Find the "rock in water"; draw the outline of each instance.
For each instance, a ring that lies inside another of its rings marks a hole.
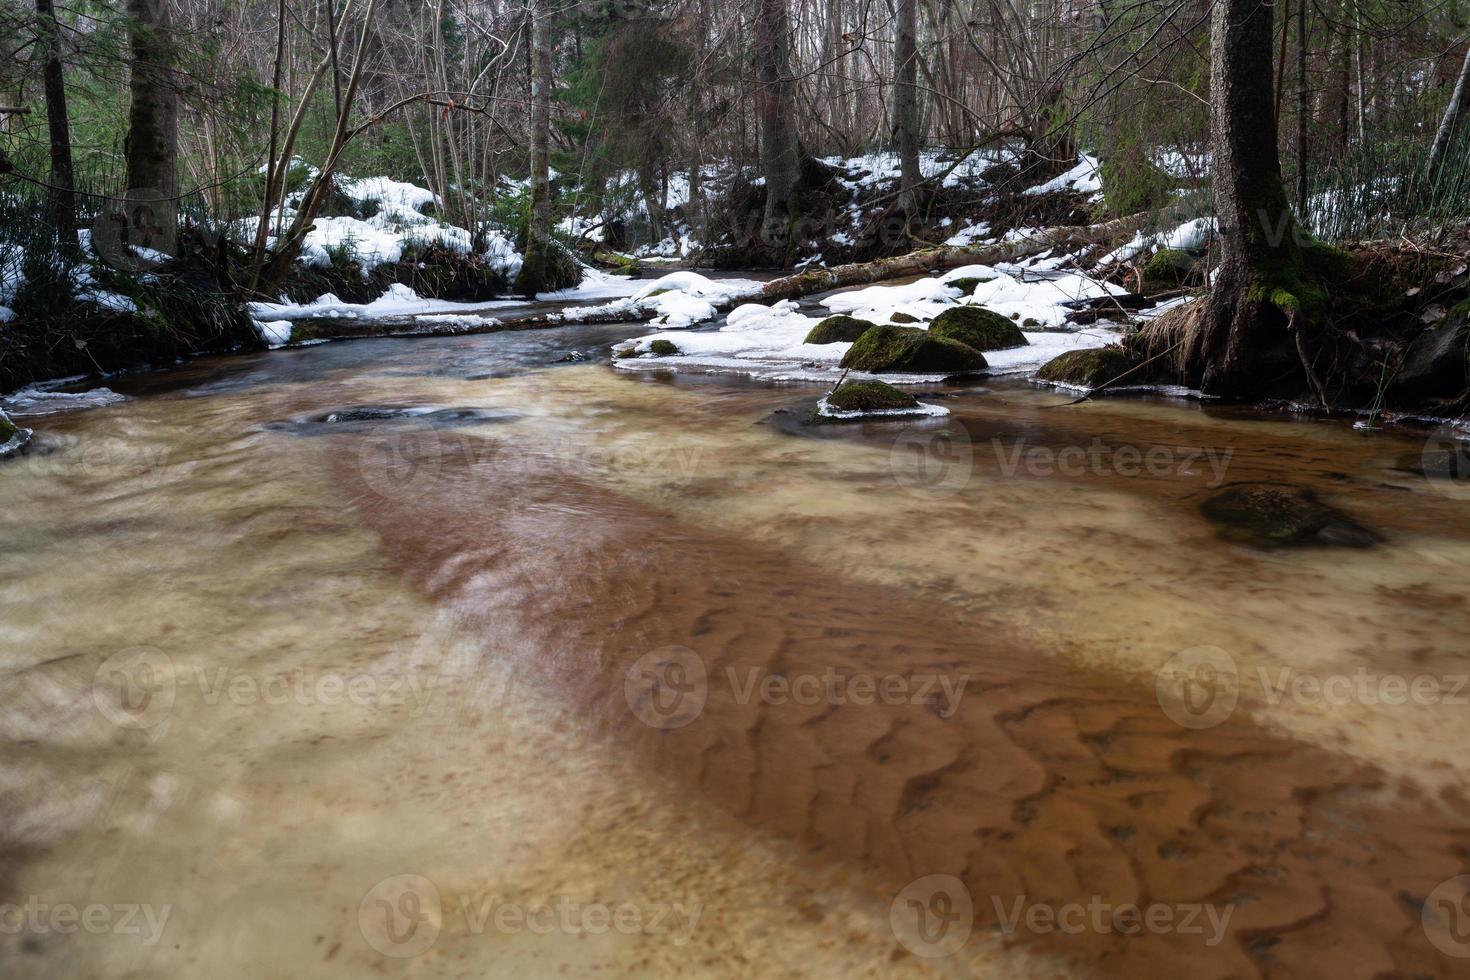
[[[1262,548],[1274,548],[1309,545],[1333,545],[1359,548],[1370,547],[1378,541],[1377,536],[1345,514],[1320,501],[1311,490],[1286,484],[1264,483],[1243,483],[1227,487],[1215,493],[1200,504],[1201,513],[1214,524],[1221,538]]]
[[[851,343],[860,338],[866,331],[874,326],[873,322],[845,315],[839,314],[827,317],[815,325],[805,338],[804,343],[811,344],[827,344],[839,342]]]
[[[1001,315],[977,306],[959,306],[945,310],[930,323],[929,330],[931,335],[956,340],[982,352],[1027,346],[1028,342],[1015,323]]]
[[[0,460],[18,454],[27,448],[32,438],[32,431],[17,425],[2,411],[0,411]]]
[[[959,341],[934,336],[923,329],[886,325],[873,326],[859,337],[840,362],[840,367],[872,373],[954,373],[986,369],[988,365],[982,353]]]
[[[1049,361],[1038,370],[1035,377],[1039,380],[1055,383],[1075,385],[1091,389],[1111,381],[1137,365],[1138,361],[1120,347],[1111,346],[1102,348],[1068,351]]]
[[[679,348],[672,342],[664,338],[658,338],[651,341],[649,350],[654,357],[660,357],[675,356],[681,353]]]
[[[825,399],[829,407],[841,412],[898,410],[916,408],[919,403],[915,397],[883,382],[870,380],[844,382]]]

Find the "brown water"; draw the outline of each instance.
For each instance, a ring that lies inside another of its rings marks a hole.
[[[43,420],[41,453],[0,466],[0,848],[0,971],[6,976],[753,976],[1464,976],[1470,945],[1456,877],[1470,870],[1467,656],[1470,493],[1394,468],[1427,439],[1157,400],[1082,403],[1020,385],[941,392],[952,418],[813,431],[796,423],[817,392],[718,379],[619,374],[602,362],[552,364],[565,350],[601,351],[626,330],[574,328],[520,335],[343,344],[216,361],[113,385],[135,397],[122,405]],[[1220,483],[1265,480],[1310,487],[1383,537],[1374,549],[1255,550],[1217,540],[1196,505]],[[467,409],[405,419],[318,420],[360,405]],[[1125,904],[1172,917],[1128,934]]]

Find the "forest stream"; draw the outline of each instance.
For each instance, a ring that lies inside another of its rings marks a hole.
[[[1449,976],[1465,969],[1470,940],[1425,911],[1470,861],[1469,740],[1470,488],[1413,473],[1435,435],[1152,396],[1084,400],[1018,379],[924,390],[948,417],[807,426],[819,388],[608,366],[608,351],[628,328],[576,326],[522,333],[342,343],[194,361],[173,371],[108,380],[126,401],[46,418],[31,454],[0,465],[0,736],[0,903],[77,907],[82,925],[0,930],[0,974],[22,977],[703,976]],[[1257,548],[1220,537],[1199,507],[1213,492],[1238,483],[1285,483],[1311,491],[1373,534],[1372,547]]]

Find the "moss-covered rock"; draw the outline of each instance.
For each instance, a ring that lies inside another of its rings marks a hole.
[[[1138,360],[1120,347],[1110,346],[1102,348],[1068,351],[1050,360],[1037,371],[1036,379],[1049,382],[1076,385],[1089,388],[1095,388],[1118,377],[1139,364]]]
[[[962,277],[944,282],[947,287],[958,289],[962,295],[971,295],[979,285],[992,281],[992,277],[983,278],[977,277]]]
[[[1029,345],[1027,341],[1015,323],[1001,315],[977,306],[959,306],[945,310],[931,322],[929,329],[930,335],[956,340],[980,351],[999,350]]]
[[[898,324],[914,324],[924,322],[918,317],[902,312],[894,312],[890,318],[890,322]]]
[[[640,356],[640,352],[637,346],[633,345],[616,351],[614,356],[618,359],[628,359]]]
[[[955,373],[985,369],[987,363],[982,353],[959,341],[933,335],[928,331],[912,327],[878,325],[868,330],[854,343],[840,363],[840,367],[872,373]]]
[[[915,397],[881,381],[869,380],[846,381],[825,399],[828,408],[842,412],[866,412],[917,408],[918,403]]]
[[[1200,504],[1201,513],[1215,525],[1218,535],[1225,539],[1262,548],[1274,548],[1318,544],[1363,548],[1373,545],[1377,540],[1374,534],[1343,513],[1320,501],[1312,491],[1286,484],[1246,483],[1223,488]]]
[[[4,412],[0,410],[0,460],[23,451],[30,442],[31,435],[30,431],[15,424]]]
[[[680,349],[672,342],[664,338],[657,338],[652,341],[649,348],[651,354],[656,357],[665,357],[677,355],[681,353]]]
[[[1195,279],[1201,261],[1188,252],[1177,249],[1164,248],[1153,255],[1145,265],[1142,271],[1142,285],[1145,293],[1165,290],[1183,285]]]
[[[803,342],[809,344],[827,344],[840,342],[851,343],[859,339],[866,331],[874,326],[873,322],[846,315],[840,314],[826,317],[811,329]]]

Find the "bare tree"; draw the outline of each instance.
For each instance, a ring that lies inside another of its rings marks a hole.
[[[178,94],[172,74],[171,14],[167,0],[128,0],[130,57],[130,95],[129,126],[125,141],[130,243],[167,250],[174,239],[178,206],[177,161],[178,133]]]
[[[801,151],[795,120],[794,80],[791,65],[791,35],[786,0],[760,0],[755,23],[755,61],[757,88],[755,99],[760,131],[762,169],[766,180],[764,218],[768,225],[784,222],[795,216],[795,193],[800,179]]]
[[[38,38],[42,52],[43,85],[46,98],[50,161],[50,185],[51,218],[60,242],[65,246],[74,247],[78,246],[75,181],[66,92],[60,49],[60,28],[52,0],[36,0]]]
[[[901,179],[897,207],[911,220],[918,215],[917,192],[922,178],[919,163],[919,119],[917,73],[918,63],[917,38],[917,0],[898,0],[895,34],[895,76],[893,102],[893,131],[895,148],[900,158]]]
[[[549,174],[550,165],[552,64],[551,19],[548,0],[533,0],[530,7],[531,25],[532,88],[531,149],[531,201],[524,260],[515,285],[517,292],[531,299],[548,284],[551,243],[552,208]]]

